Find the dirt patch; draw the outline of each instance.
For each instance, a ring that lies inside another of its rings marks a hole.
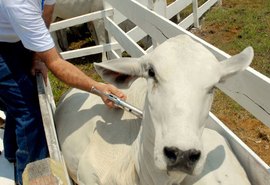
[[[229,29],[226,29],[222,28],[222,25],[216,24],[211,24],[204,28],[199,30],[200,29],[194,29],[193,33],[200,37],[209,42],[215,40],[215,38],[222,38],[222,40],[224,43],[228,43],[232,41],[233,39],[239,35],[240,27],[233,27]]]
[[[231,119],[228,116],[224,117],[217,115],[221,120],[224,123],[245,143],[256,153],[257,153],[259,157],[265,161],[269,166],[270,162],[270,158],[269,154],[270,150],[270,132],[269,128],[264,125],[259,121],[255,119],[251,119],[241,120],[236,123]]]

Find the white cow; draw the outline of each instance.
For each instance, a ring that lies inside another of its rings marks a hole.
[[[57,108],[55,120],[60,143],[67,166],[71,176],[77,183],[87,185],[99,184],[106,185],[176,185],[182,182],[189,185],[195,183],[203,185],[205,178],[211,179],[217,184],[231,185],[232,180],[239,185],[249,185],[245,172],[222,137],[212,130],[204,129],[213,98],[213,89],[216,84],[243,70],[251,63],[253,56],[253,50],[249,47],[239,54],[219,63],[214,55],[203,46],[186,35],[180,35],[168,40],[159,46],[152,52],[140,58],[123,58],[101,63],[95,65],[97,72],[107,81],[116,85],[121,88],[129,88],[125,90],[128,97],[127,101],[143,110],[143,119],[139,119],[129,113],[122,110],[113,110],[106,107],[99,97],[77,89],[73,89],[64,96]],[[191,175],[184,179],[187,175]]]

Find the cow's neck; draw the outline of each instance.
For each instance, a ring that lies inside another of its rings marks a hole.
[[[132,155],[127,154],[124,158],[118,159],[114,165],[113,164],[114,168],[109,171],[103,178],[102,181],[101,179],[103,185],[110,185],[115,184],[113,185],[119,184],[123,185],[125,184],[140,185],[138,176],[137,171],[136,172],[134,161],[135,163],[134,156],[130,153]]]

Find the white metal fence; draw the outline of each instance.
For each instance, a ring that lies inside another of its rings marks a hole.
[[[186,29],[193,25],[196,27],[199,27],[199,21],[200,17],[214,5],[221,2],[221,0],[209,0],[199,7],[198,6],[198,0],[176,0],[168,6],[164,5],[165,0],[156,0],[155,4],[148,4],[148,8],[153,10],[160,15],[164,16],[165,18],[170,19],[178,14],[183,10],[191,4],[193,12],[179,23],[178,25],[185,29]],[[103,17],[109,17],[113,16],[114,24],[118,25],[126,20],[127,18],[121,14],[118,10],[113,8],[107,5],[104,11],[99,11],[91,13],[65,20],[54,23],[51,25],[50,30],[52,32],[77,25],[85,23],[91,21],[99,19],[106,19]],[[119,43],[115,42],[111,42],[106,44],[89,47],[84,48],[70,51],[62,52],[61,55],[66,59],[76,58],[82,56],[95,54],[105,52],[103,51],[109,52],[113,50],[122,49],[123,51],[123,47]],[[133,41],[137,42],[143,38],[147,35],[142,29],[137,26],[133,29],[128,32],[127,34]],[[143,18],[139,16],[142,20]]]
[[[192,25],[198,26],[198,19],[212,6],[216,3],[221,3],[217,0],[209,0],[199,7],[196,0],[178,0],[163,9],[157,6],[162,6],[162,4],[155,4],[153,10],[162,10],[158,13],[153,11],[132,0],[127,0],[119,2],[119,0],[106,0],[107,5],[105,10],[92,13],[71,19],[55,23],[51,27],[51,32],[56,30],[97,19],[104,19],[106,29],[109,33],[111,42],[107,44],[100,45],[61,53],[64,58],[67,59],[104,52],[109,52],[112,58],[117,58],[121,57],[115,51],[120,50],[125,50],[133,57],[139,57],[149,52],[152,48],[145,51],[136,43],[148,34],[154,42],[158,44],[163,42],[169,38],[181,34],[187,34],[195,40],[201,43],[211,51],[221,61],[231,56],[185,30]],[[270,128],[270,79],[249,67],[247,70],[223,84],[219,84],[218,88],[233,99],[258,119]],[[246,170],[253,185],[267,185],[270,181],[270,167],[264,162],[234,134],[214,115],[211,112],[209,115],[208,126],[215,129],[225,136],[229,141],[233,149]],[[182,10],[193,2],[193,13],[187,17],[177,25],[168,20]],[[138,26],[126,33],[119,28],[118,24],[124,20],[126,17]]]

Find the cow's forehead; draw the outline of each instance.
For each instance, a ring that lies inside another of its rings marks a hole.
[[[220,76],[220,67],[219,63],[213,54],[207,49],[201,45],[192,40],[188,38],[184,38],[184,41],[180,39],[175,39],[170,41],[163,44],[154,51],[149,57],[148,63],[154,68],[158,76],[162,79],[166,81],[170,80],[171,81],[176,80],[174,81],[188,80],[196,85],[201,84],[205,86],[210,85],[217,82]]]

